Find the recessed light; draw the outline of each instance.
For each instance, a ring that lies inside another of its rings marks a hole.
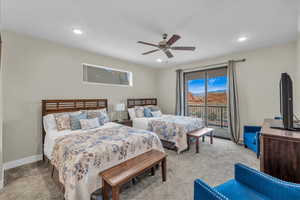
[[[244,36],[242,36],[238,38],[237,41],[240,42],[245,42],[247,39],[248,41],[248,37]]]
[[[155,60],[158,62],[161,63],[162,61],[163,60],[159,58]]]
[[[82,35],[83,33],[84,32],[80,29],[73,29],[73,33],[77,35]]]

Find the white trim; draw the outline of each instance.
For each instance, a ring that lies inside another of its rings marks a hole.
[[[23,165],[35,162],[42,160],[42,154],[38,155],[36,155],[27,157],[20,159],[4,163],[3,165],[3,169],[5,170],[18,167]]]
[[[131,85],[114,84],[100,83],[94,82],[82,81],[83,84],[95,85],[110,86],[126,87],[133,87],[132,83]]]
[[[83,67],[84,65],[98,68],[103,69],[115,71],[123,72],[132,73],[130,71],[122,70],[123,69],[118,69],[114,68],[101,65],[97,65],[85,63],[82,63]]]
[[[3,190],[4,184],[4,179],[3,177],[1,181],[0,179],[0,192],[2,188]],[[3,169],[2,171],[4,171]]]
[[[1,171],[1,173],[2,177],[1,175],[2,179],[0,181],[0,192],[1,190],[4,186],[4,169],[2,164]]]

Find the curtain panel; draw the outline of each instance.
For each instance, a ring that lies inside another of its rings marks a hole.
[[[231,60],[228,63],[227,71],[228,81],[228,113],[229,131],[231,135],[232,140],[236,143],[238,143],[240,138],[240,120],[239,109],[238,94],[236,78],[235,66],[235,62]]]
[[[182,69],[178,69],[177,71],[176,69],[176,99],[175,114],[178,115],[183,115],[183,103],[184,105],[183,98],[183,71]]]

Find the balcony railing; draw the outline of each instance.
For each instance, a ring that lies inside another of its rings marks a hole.
[[[187,109],[188,107],[187,113],[188,115],[205,119],[205,108],[207,111],[207,125],[210,126],[215,126],[223,128],[224,127],[228,127],[227,112],[227,106],[221,105],[210,105],[204,106],[206,105],[192,104],[188,104]]]

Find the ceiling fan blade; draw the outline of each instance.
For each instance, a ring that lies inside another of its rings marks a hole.
[[[175,50],[184,50],[193,51],[197,48],[196,47],[186,46],[173,46],[175,47],[170,47],[170,49]]]
[[[174,34],[167,42],[168,45],[170,46],[175,43],[175,42],[181,38],[179,35]]]
[[[138,43],[151,46],[156,47],[160,47],[158,45],[146,42],[140,41],[136,42]]]
[[[168,58],[172,58],[173,57],[172,53],[168,50],[165,50],[164,52],[167,56]]]
[[[160,50],[161,49],[154,49],[156,50],[152,50],[147,52],[142,53],[142,55],[146,55]]]

